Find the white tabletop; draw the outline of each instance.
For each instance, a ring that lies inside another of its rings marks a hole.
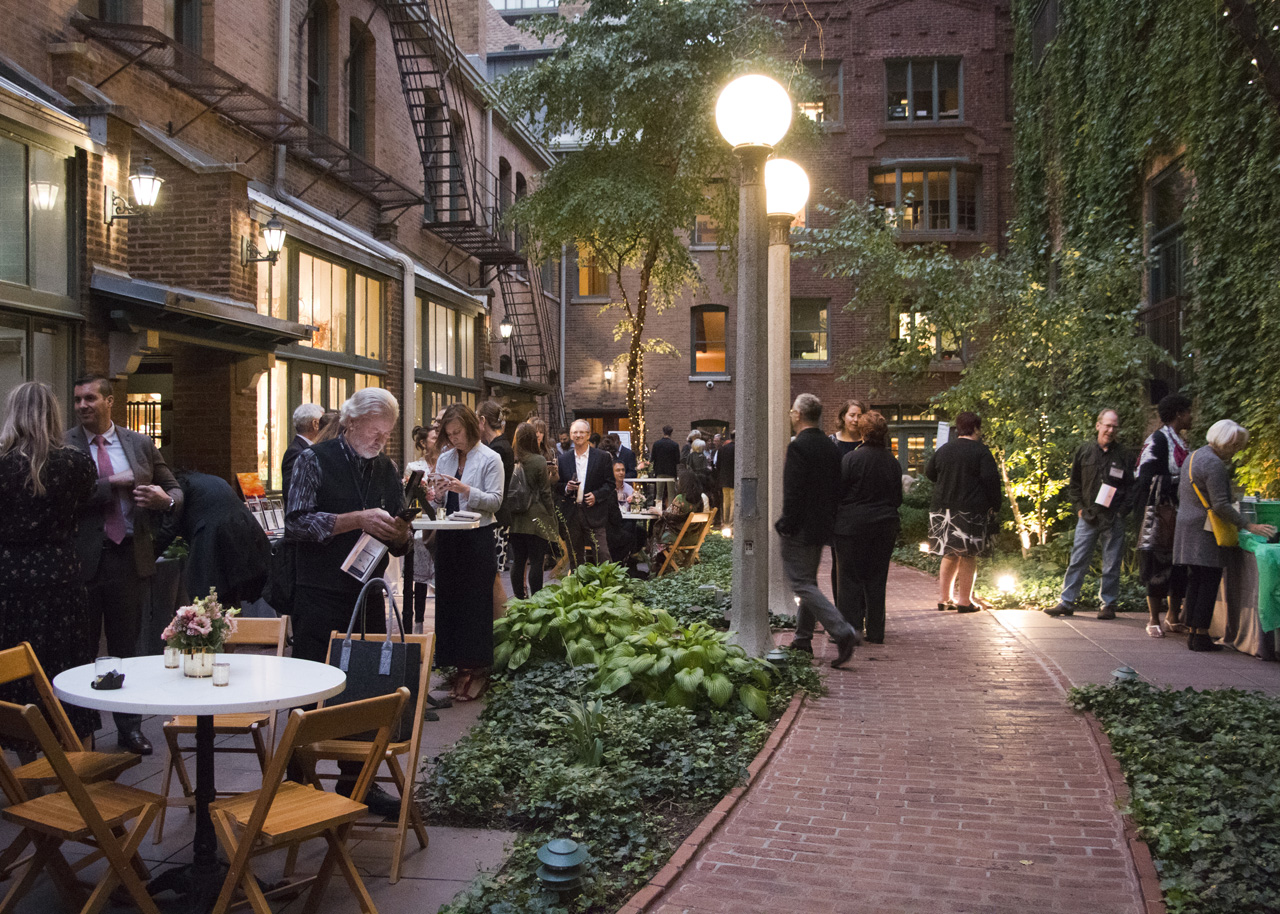
[[[125,682],[120,690],[97,690],[90,688],[95,674],[93,663],[66,670],[53,679],[54,691],[61,700],[77,706],[107,711],[147,714],[207,715],[292,708],[336,695],[345,689],[345,674],[335,667],[311,661],[271,655],[239,654],[219,654],[216,660],[230,662],[230,683],[224,687],[214,687],[211,678],[186,678],[181,668],[166,669],[161,655],[122,659]]]
[[[675,477],[667,477],[664,476],[660,477],[627,478],[623,480],[628,483],[673,483],[676,481]]]
[[[453,520],[451,516],[443,521],[424,518],[414,519],[411,523],[412,529],[416,531],[431,530],[469,530],[478,529],[481,525],[481,519],[467,520]]]
[[[654,520],[657,515],[641,512],[623,512],[621,515],[624,520],[640,522],[648,522]]]

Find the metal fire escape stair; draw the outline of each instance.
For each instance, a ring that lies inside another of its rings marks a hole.
[[[512,232],[502,230],[500,210],[496,203],[496,180],[476,155],[467,104],[460,96],[462,89],[450,80],[462,57],[455,43],[447,0],[377,0],[388,18],[403,91],[424,171],[426,228],[496,272],[507,317],[514,327],[510,341],[516,375],[551,387],[547,400],[547,421],[554,431],[564,427],[564,406],[558,382],[556,362],[549,349],[554,338],[550,312],[541,289],[539,273],[519,251]]]

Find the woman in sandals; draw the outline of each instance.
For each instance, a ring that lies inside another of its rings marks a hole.
[[[1187,567],[1173,564],[1174,522],[1178,508],[1179,472],[1190,451],[1182,436],[1191,427],[1192,401],[1182,394],[1170,394],[1160,400],[1157,409],[1161,424],[1144,442],[1137,467],[1138,490],[1135,503],[1143,506],[1137,549],[1140,580],[1146,586],[1149,621],[1146,627],[1147,635],[1157,638],[1163,637],[1165,629],[1175,633],[1187,633],[1188,629],[1180,620],[1187,582]]]

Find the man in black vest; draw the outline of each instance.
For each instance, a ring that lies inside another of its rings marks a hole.
[[[293,656],[325,663],[330,631],[346,629],[363,583],[340,567],[363,532],[387,544],[393,554],[402,555],[410,548],[409,523],[396,517],[405,507],[402,479],[394,462],[381,451],[397,426],[398,405],[393,395],[379,388],[366,388],[353,395],[343,407],[343,432],[337,437],[300,452],[295,465],[285,524],[286,538],[297,543],[297,581],[295,597]],[[367,631],[385,632],[385,622],[380,594],[368,604]],[[374,570],[373,577],[383,576],[388,560],[384,555]]]

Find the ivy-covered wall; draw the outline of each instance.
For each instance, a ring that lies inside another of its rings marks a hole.
[[[1249,488],[1280,495],[1280,177],[1280,116],[1225,11],[1223,0],[1058,0],[1057,32],[1040,64],[1032,56],[1032,21],[1041,0],[1021,0],[1017,5],[1015,192],[1019,209],[1015,231],[1086,249],[1105,238],[1124,239],[1144,234],[1144,182],[1179,153],[1195,184],[1185,216],[1188,288],[1183,323],[1183,375],[1196,402],[1199,433],[1217,419],[1231,418],[1246,426],[1254,438],[1240,458],[1240,480]],[[1280,49],[1280,12],[1273,3],[1252,0],[1262,34]]]

